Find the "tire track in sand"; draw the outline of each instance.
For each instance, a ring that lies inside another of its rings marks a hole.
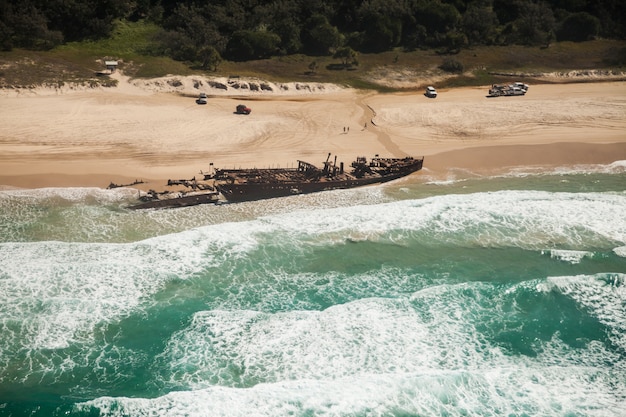
[[[357,97],[356,104],[363,109],[364,117],[360,122],[364,122],[364,126],[371,126],[374,133],[379,143],[381,143],[391,155],[391,156],[400,158],[409,156],[408,154],[401,150],[398,146],[385,131],[375,124],[374,119],[376,112],[369,104],[365,103],[365,100],[373,94],[369,94],[367,95]]]

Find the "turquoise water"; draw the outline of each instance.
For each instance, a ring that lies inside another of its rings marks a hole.
[[[609,165],[518,171],[488,178],[460,171],[443,180],[430,178],[428,170],[388,185],[249,203],[200,206],[173,210],[136,212],[123,209],[136,194],[130,190],[72,189],[13,190],[0,192],[0,416],[626,416],[626,162]]]

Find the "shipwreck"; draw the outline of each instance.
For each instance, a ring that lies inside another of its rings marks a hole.
[[[191,189],[191,192],[173,193],[148,193],[139,204],[129,207],[133,209],[156,208],[170,208],[225,201],[232,202],[252,201],[340,189],[346,189],[387,182],[409,175],[422,169],[424,158],[405,157],[401,158],[385,158],[377,155],[369,160],[365,157],[357,157],[347,169],[343,162],[337,163],[337,156],[332,161],[330,152],[321,167],[299,160],[296,168],[236,169],[213,169],[208,173],[203,173],[203,179],[179,180],[169,180],[167,185],[182,185]]]

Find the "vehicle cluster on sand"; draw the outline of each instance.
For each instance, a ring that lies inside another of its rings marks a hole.
[[[236,106],[235,113],[237,114],[241,114],[248,115],[251,113],[252,109],[242,104],[240,104]],[[208,103],[208,98],[206,93],[202,92],[196,100],[196,103],[200,105],[204,105]]]
[[[509,85],[500,85],[496,84],[492,85],[489,91],[489,97],[508,96],[517,96],[524,95],[527,93],[529,86],[521,82],[516,82]]]

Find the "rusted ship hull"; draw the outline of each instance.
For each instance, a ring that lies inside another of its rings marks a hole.
[[[215,192],[205,193],[168,198],[155,199],[147,201],[128,207],[128,208],[133,210],[150,209],[155,209],[174,208],[185,207],[203,204],[217,203],[219,200],[219,193]]]
[[[220,196],[230,202],[253,201],[302,194],[306,194],[338,189],[346,189],[387,182],[406,176],[422,169],[423,160],[410,157],[402,158],[381,158],[376,155],[369,163],[365,157],[359,157],[352,163],[350,172],[344,172],[344,164],[331,161],[329,153],[322,169],[303,161],[298,161],[298,167],[291,169],[272,168],[268,169],[238,169],[228,170],[211,168],[211,173],[205,173],[203,179],[169,180],[167,186],[181,186],[194,190],[190,192],[174,193],[166,192],[158,194],[152,190],[144,197],[142,202],[127,208],[132,210],[174,208],[222,202]]]
[[[216,182],[216,187],[221,193],[224,198],[230,202],[236,202],[251,201],[311,193],[339,189],[347,189],[392,181],[420,170],[423,164],[423,159],[412,159],[392,172],[380,175],[375,172],[359,178],[351,174],[343,173],[317,179],[277,180],[238,181],[238,177],[242,175],[245,170],[237,170],[240,172],[231,172],[231,181],[222,181]],[[270,169],[263,172],[271,178],[290,177],[290,175],[297,176],[293,171],[275,169],[273,174]],[[401,161],[407,161],[407,157]]]

